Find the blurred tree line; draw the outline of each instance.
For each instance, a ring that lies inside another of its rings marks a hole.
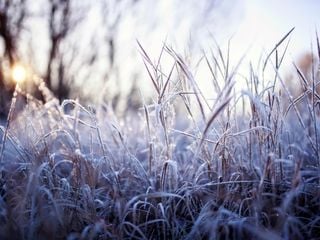
[[[95,1],[85,0],[81,1],[77,0],[0,0],[0,115],[4,116],[7,114],[15,85],[7,74],[11,67],[17,62],[26,62],[31,65],[32,69],[43,78],[47,86],[61,102],[65,98],[86,96],[77,82],[82,82],[78,79],[80,78],[84,81],[90,78],[98,67],[101,56],[105,58],[106,65],[103,69],[104,72],[102,81],[108,81],[108,74],[114,70],[114,58],[117,46],[115,43],[115,35],[119,23],[125,11],[133,7],[139,0],[107,0]],[[81,43],[82,39],[77,33],[81,28],[92,27],[86,23],[89,19],[88,12],[92,4],[99,4],[100,14],[99,18],[102,22],[103,29],[99,29],[99,34],[103,36],[103,42],[98,44],[94,35],[90,36],[89,45],[84,47],[77,43]],[[45,56],[41,56],[40,60],[43,70],[36,69],[40,63],[36,59],[37,46],[31,45],[35,38],[43,38],[43,43],[47,48]],[[41,99],[42,97],[36,86],[28,86],[36,97]],[[38,23],[45,23],[46,29],[39,31],[35,34]],[[34,11],[37,6],[40,11]],[[102,55],[101,51],[106,51]],[[29,85],[34,83],[28,82]]]

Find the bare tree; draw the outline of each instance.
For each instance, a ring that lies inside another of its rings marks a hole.
[[[49,21],[49,40],[51,45],[48,56],[48,61],[46,74],[45,79],[48,88],[52,90],[59,99],[60,100],[67,98],[70,94],[70,88],[65,81],[67,81],[66,76],[66,67],[63,61],[63,54],[60,48],[61,44],[65,41],[68,36],[76,27],[77,23],[71,21],[72,17],[71,0],[48,0],[49,10],[48,23]],[[53,81],[54,77],[57,79],[57,83],[54,88]]]
[[[16,49],[17,41],[21,32],[26,15],[26,0],[0,0],[0,35],[4,43],[4,58],[7,58],[12,65],[16,57]]]
[[[37,21],[46,21],[46,26],[48,31],[43,30],[43,36],[47,36],[46,44],[50,45],[46,56],[40,60],[45,63],[45,67],[40,72],[36,65],[34,70],[42,75],[48,87],[60,101],[61,100],[70,97],[72,93],[77,93],[81,94],[79,89],[74,86],[80,83],[79,79],[89,79],[99,61],[104,57],[104,62],[109,62],[101,75],[101,83],[108,78],[109,73],[115,70],[115,59],[117,52],[116,36],[118,30],[118,26],[126,10],[139,1],[135,0],[118,1],[114,0],[105,0],[98,2],[104,4],[100,13],[103,19],[100,28],[96,31],[103,32],[104,40],[98,42],[94,35],[85,37],[91,38],[90,45],[86,48],[81,47],[77,34],[85,22],[88,8],[83,5],[92,6],[96,5],[92,1],[62,0],[0,0],[0,47],[3,51],[0,55],[0,113],[6,113],[8,109],[7,106],[11,98],[15,84],[6,79],[7,71],[14,63],[23,59],[32,62],[36,61],[30,56],[25,56],[20,50],[27,47],[24,36],[30,36],[33,42],[38,36],[32,36],[34,26],[28,22],[40,16]],[[32,6],[41,2],[42,8],[46,10],[38,16]],[[100,49],[107,49],[107,52],[101,52]],[[33,52],[40,51],[34,47]]]
[[[26,0],[0,0],[0,37],[3,43],[3,56],[0,56],[0,116],[5,116],[8,111],[9,106],[9,102],[11,98],[13,91],[14,86],[11,84],[6,82],[4,74],[4,68],[6,64],[13,65],[15,60],[17,57],[17,41],[21,32],[23,28],[24,21],[26,17]]]

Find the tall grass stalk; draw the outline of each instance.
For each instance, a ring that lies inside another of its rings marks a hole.
[[[144,101],[138,114],[131,113],[118,119],[110,108],[98,105],[97,110],[84,108],[77,100],[66,100],[60,105],[41,80],[37,79],[39,89],[46,100],[42,103],[29,96],[24,111],[14,114],[16,106],[20,104],[17,94],[24,95],[23,91],[16,89],[5,127],[1,127],[0,239],[271,239],[318,239],[320,234],[319,141],[319,74],[315,71],[319,68],[320,46],[317,36],[317,54],[313,56],[311,79],[296,65],[296,82],[302,84],[298,95],[294,96],[281,72],[292,28],[266,56],[260,70],[250,66],[248,76],[241,77],[236,71],[240,63],[232,69],[230,58],[230,43],[225,51],[217,45],[217,51],[205,54],[202,60],[211,75],[213,98],[213,104],[206,98],[195,78],[193,70],[182,56],[164,44],[159,57],[154,62],[138,41],[138,46],[155,94],[150,104]],[[161,67],[163,57],[171,57],[175,63],[168,70]],[[248,90],[238,91],[234,84],[244,78]],[[265,72],[270,66],[275,72],[268,81]]]

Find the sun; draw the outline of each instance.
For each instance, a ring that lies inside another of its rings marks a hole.
[[[22,84],[20,83],[22,83],[26,80],[27,76],[27,71],[25,67],[21,64],[17,63],[13,65],[11,71],[11,76],[14,82]]]

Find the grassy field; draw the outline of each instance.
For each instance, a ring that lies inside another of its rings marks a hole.
[[[320,50],[318,41],[318,47],[312,61],[313,66],[307,76],[297,65],[291,85],[278,72],[285,54],[273,49],[257,72],[253,70],[245,77],[247,90],[237,94],[233,87],[239,76],[229,65],[229,55],[225,56],[219,48],[216,56],[205,56],[204,59],[211,73],[214,101],[208,101],[201,92],[186,61],[172,49],[164,46],[162,54],[168,54],[176,61],[168,74],[161,71],[161,56],[157,63],[152,62],[145,50],[140,47],[142,57],[156,94],[152,104],[141,102],[141,108],[118,117],[108,104],[86,108],[74,100],[65,100],[61,105],[40,82],[38,86],[46,99],[45,103],[37,101],[30,96],[25,96],[28,102],[24,110],[17,114],[15,109],[20,103],[14,96],[6,125],[1,128],[0,229],[0,239],[274,239],[320,239],[320,171],[319,160],[320,98],[318,90],[319,76],[318,69]],[[274,68],[274,75],[268,80],[262,76],[267,66]],[[276,46],[284,45],[286,35]],[[293,95],[291,86],[299,86]],[[17,87],[16,94],[22,94]]]

